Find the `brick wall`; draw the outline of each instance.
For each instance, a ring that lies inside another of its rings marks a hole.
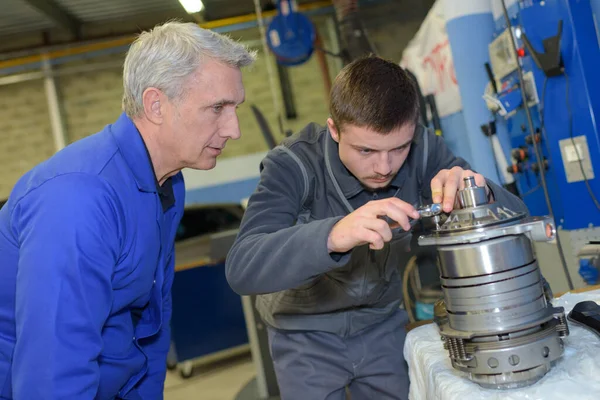
[[[6,198],[12,187],[19,177],[34,165],[49,157],[54,152],[54,148],[43,82],[39,80],[14,84],[7,86],[0,86],[0,137],[2,141],[0,148],[0,167],[3,175],[0,181],[0,199]]]
[[[92,72],[82,72],[58,77],[56,83],[58,88],[63,114],[67,143],[71,143],[87,136],[100,130],[106,125],[117,119],[121,112],[122,82],[122,64],[125,54],[117,54],[67,63],[61,66],[62,68],[75,67],[85,65],[115,63],[111,67]]]

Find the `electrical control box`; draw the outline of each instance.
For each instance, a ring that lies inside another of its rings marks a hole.
[[[559,141],[562,159],[566,175],[565,177],[568,183],[577,182],[595,179],[594,172],[591,160],[586,136],[581,135],[573,138],[563,139]]]
[[[510,39],[510,30],[507,28],[492,41],[488,46],[489,50],[490,62],[494,76],[498,81],[517,69],[517,59],[512,47]]]

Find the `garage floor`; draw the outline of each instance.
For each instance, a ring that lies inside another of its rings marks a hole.
[[[249,354],[233,359],[194,368],[193,376],[187,379],[182,379],[177,371],[168,371],[165,384],[164,400],[234,400],[237,394],[255,375],[254,365]]]

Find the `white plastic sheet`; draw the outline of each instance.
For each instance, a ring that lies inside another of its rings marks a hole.
[[[582,400],[600,400],[600,338],[593,333],[569,322],[570,334],[565,340],[565,352],[548,374],[535,384],[526,388],[505,390],[485,389],[467,379],[467,375],[452,368],[447,352],[443,347],[437,326],[433,324],[422,326],[410,331],[407,336],[403,353],[408,364],[411,383],[409,399],[414,400],[549,400],[557,399]],[[578,302],[589,300],[600,303],[600,289],[590,292],[578,294],[566,294],[553,301],[554,306],[563,306],[567,314]]]

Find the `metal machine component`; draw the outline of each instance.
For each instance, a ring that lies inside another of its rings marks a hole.
[[[476,207],[487,203],[487,197],[484,187],[477,187],[475,183],[474,177],[469,177],[464,180],[465,185],[465,189],[460,191],[458,197],[462,209],[463,208],[467,208]]]
[[[458,193],[460,208],[453,211],[446,220],[429,234],[419,237],[419,245],[437,245],[443,298],[435,307],[435,321],[454,368],[466,372],[471,380],[486,388],[505,389],[528,386],[538,381],[550,370],[552,365],[563,353],[563,337],[568,335],[568,327],[563,308],[550,305],[552,294],[540,272],[531,241],[549,241],[555,238],[556,232],[551,217],[529,217],[487,201],[484,188],[476,186],[473,178],[465,178],[465,188]]]
[[[419,214],[422,218],[425,217],[430,217],[441,214],[442,212],[442,205],[438,203],[434,203],[434,204],[423,206],[419,208],[417,210]]]

